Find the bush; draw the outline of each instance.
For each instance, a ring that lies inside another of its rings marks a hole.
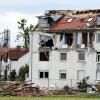
[[[90,77],[85,77],[87,78],[83,78],[83,80],[77,83],[78,85],[78,87],[79,91],[84,92],[88,91],[87,90],[87,86],[88,87],[92,86],[88,84],[87,81],[89,78]]]
[[[17,77],[16,71],[14,70],[13,69],[10,73],[10,81],[15,81]]]
[[[19,70],[19,77],[20,81],[25,81],[25,78],[28,73],[29,75],[29,65],[25,64],[25,66],[22,66]]]
[[[100,92],[100,83],[99,81],[96,85],[97,91]]]

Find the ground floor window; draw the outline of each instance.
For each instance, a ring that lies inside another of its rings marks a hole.
[[[49,72],[47,71],[39,71],[39,78],[48,78],[49,76]]]
[[[82,80],[85,76],[85,71],[83,70],[78,70],[77,73],[77,78],[78,80]]]
[[[97,71],[96,76],[96,78],[99,82],[100,80],[100,71]]]
[[[62,79],[66,79],[67,77],[67,71],[65,70],[60,70],[59,73],[59,78]]]
[[[96,61],[99,62],[100,62],[100,52],[97,52]]]

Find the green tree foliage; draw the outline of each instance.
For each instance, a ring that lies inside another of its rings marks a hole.
[[[25,48],[29,48],[29,44],[30,40],[29,33],[31,30],[33,26],[32,25],[28,26],[25,24],[27,24],[27,20],[25,19],[20,19],[22,20],[18,21],[18,27],[21,31],[19,33],[17,37],[19,39],[21,37],[22,37],[24,42],[23,47]]]
[[[20,81],[25,81],[25,76],[29,74],[29,66],[30,65],[26,64],[20,68],[19,71],[19,77]]]
[[[6,68],[4,71],[4,81],[7,81],[7,76],[8,78],[7,73],[7,65]]]
[[[15,81],[17,77],[16,71],[14,70],[13,69],[10,73],[10,81]]]

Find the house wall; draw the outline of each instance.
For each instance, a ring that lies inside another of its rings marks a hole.
[[[89,81],[90,83],[94,83],[96,79],[96,72],[97,68],[96,57],[96,51],[94,50],[89,51],[88,49],[84,49],[81,51],[85,52],[85,60],[83,61],[78,61],[78,50],[76,49],[65,49],[51,50],[49,56],[49,61],[39,61],[39,48],[38,50],[39,44],[39,33],[41,32],[35,32],[32,34],[33,40],[34,41],[31,41],[33,45],[32,46],[31,50],[33,50],[30,53],[32,58],[32,62],[30,63],[32,63],[29,70],[30,74],[29,76],[31,80],[32,78],[32,82],[42,87],[50,87],[51,84],[55,84],[57,88],[61,88],[66,85],[68,85],[72,87],[77,85],[75,84],[79,81],[78,78],[79,77],[78,74],[79,70],[80,72],[83,71],[84,73],[84,75],[82,77],[84,76],[85,77],[89,76]],[[47,79],[40,79],[39,76],[39,71],[49,71],[49,78]],[[67,78],[65,79],[60,79],[59,76],[59,71],[61,70],[66,70],[67,74]],[[60,61],[60,52],[67,52],[67,60],[65,61]],[[56,43],[54,44],[59,44],[59,39],[57,39],[61,36],[57,35],[56,38]],[[100,45],[100,44],[96,44],[96,42],[94,42],[94,46],[95,48],[99,47],[96,45]]]
[[[98,41],[98,34],[100,34],[100,31],[96,31],[95,34],[95,35],[94,48],[98,51],[100,51],[100,41]]]
[[[15,69],[17,73],[18,73],[18,72],[22,65],[23,67],[25,64],[29,64],[29,53],[26,53],[26,54],[18,59],[18,61],[13,61],[9,62],[11,66],[11,70]]]

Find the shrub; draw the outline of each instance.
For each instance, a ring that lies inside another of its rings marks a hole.
[[[89,78],[90,77],[85,77],[87,78],[83,78],[82,81],[81,81],[77,83],[78,85],[78,87],[79,91],[84,92],[88,91],[87,90],[87,86],[88,87],[92,86],[88,84],[87,81]]]

